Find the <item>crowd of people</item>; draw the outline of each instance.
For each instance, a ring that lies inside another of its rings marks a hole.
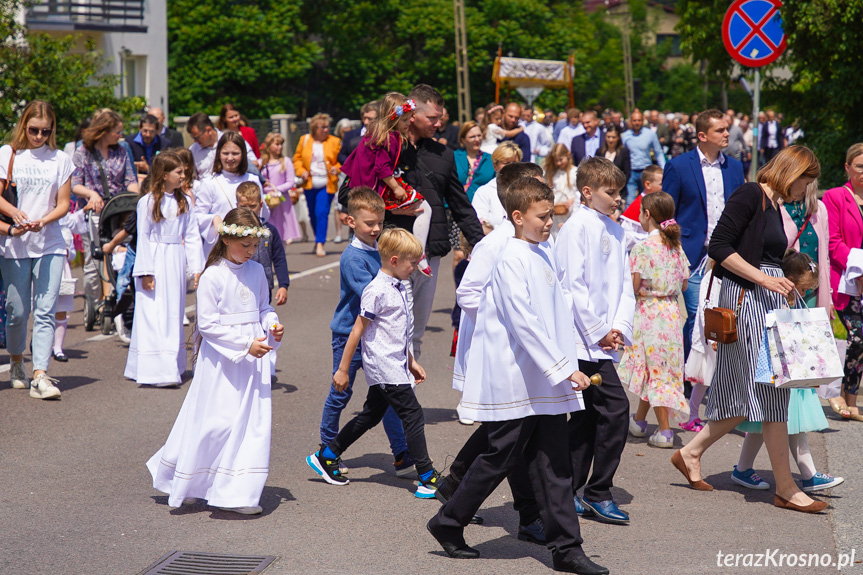
[[[186,369],[184,302],[189,289],[197,291],[194,376],[174,427],[147,466],[173,508],[198,500],[241,514],[257,514],[269,464],[271,407],[269,383],[284,328],[273,307],[286,303],[290,280],[284,246],[314,234],[314,254],[325,256],[330,217],[350,238],[340,258],[340,293],[331,322],[333,367],[320,423],[320,445],[305,462],[330,485],[349,484],[342,454],[366,432],[383,421],[398,476],[417,479],[416,496],[444,502],[427,527],[450,558],[478,558],[462,534],[486,498],[507,478],[519,511],[518,538],[549,546],[556,570],[588,574],[609,573],[583,552],[579,516],[614,524],[630,523],[610,491],[628,435],[646,438],[651,409],[659,426],[646,442],[656,448],[674,448],[677,429],[696,433],[670,460],[695,490],[713,490],[702,478],[701,459],[711,445],[737,427],[747,435],[731,480],[750,489],[769,489],[753,468],[756,454],[765,443],[773,470],[776,507],[815,514],[828,506],[806,495],[844,482],[816,469],[805,434],[828,427],[815,389],[783,389],[759,382],[755,373],[769,311],[797,303],[825,308],[847,344],[844,379],[829,405],[843,419],[863,421],[857,405],[863,358],[863,143],[847,150],[848,183],[818,196],[819,161],[809,149],[794,143],[802,134],[766,111],[755,142],[749,116],[711,109],[689,114],[634,110],[625,122],[620,112],[571,109],[558,114],[514,103],[487,105],[461,126],[450,122],[440,93],[420,83],[408,94],[388,93],[362,107],[360,128],[340,121],[333,136],[329,115],[316,114],[292,151],[278,132],[259,139],[237,108],[225,103],[215,125],[205,113],[191,115],[185,129],[193,142],[187,150],[156,107],[140,117],[137,131],[124,137],[124,120],[112,110],[97,110],[62,152],[56,142],[57,120],[49,102],[28,102],[7,145],[0,148],[0,237],[6,344],[11,359],[11,385],[39,399],[59,399],[61,383],[48,375],[50,358],[67,362],[62,346],[76,282],[68,265],[83,251],[84,293],[110,317],[129,348],[125,376],[143,386],[177,387]],[[456,281],[453,387],[460,392],[459,422],[478,426],[444,476],[432,466],[415,386],[427,378],[419,362],[443,256],[452,251]],[[705,310],[716,306],[736,311],[738,338],[721,344],[705,330]],[[132,196],[132,207],[96,238],[87,227],[119,196]],[[369,386],[361,413],[340,427],[360,367]],[[32,379],[26,373],[23,354],[32,309]],[[745,164],[761,165],[755,182],[746,181]],[[801,473],[799,486],[791,474],[788,446]],[[627,391],[639,400],[632,415]]]

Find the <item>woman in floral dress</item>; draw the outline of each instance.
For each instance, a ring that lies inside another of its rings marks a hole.
[[[628,382],[629,390],[640,398],[639,407],[630,422],[630,433],[637,437],[645,437],[647,425],[646,415],[653,406],[660,428],[647,440],[651,446],[668,448],[673,446],[673,434],[669,422],[669,411],[675,412],[679,418],[688,418],[689,406],[684,394],[683,381],[684,362],[681,313],[678,299],[682,291],[686,289],[689,272],[689,263],[680,245],[680,227],[674,219],[674,201],[667,193],[657,192],[643,197],[639,220],[644,229],[648,231],[648,238],[632,248],[630,263],[637,303],[634,320],[633,346],[627,350],[620,367],[621,382]]]

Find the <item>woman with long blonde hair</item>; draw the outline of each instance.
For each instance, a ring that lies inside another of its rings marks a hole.
[[[268,203],[271,211],[268,222],[275,226],[284,243],[289,244],[301,237],[300,228],[294,206],[299,197],[299,192],[292,192],[296,186],[296,181],[294,169],[292,162],[286,160],[283,154],[284,137],[277,132],[270,132],[266,137],[261,147],[261,174],[265,182],[264,193],[271,198],[282,199],[277,205],[274,201]]]
[[[580,203],[580,194],[576,184],[577,167],[573,165],[572,156],[564,144],[555,144],[544,162],[545,179],[547,183],[553,187],[555,195],[554,204],[554,224],[552,230],[555,237],[563,224],[569,217],[574,207]]]

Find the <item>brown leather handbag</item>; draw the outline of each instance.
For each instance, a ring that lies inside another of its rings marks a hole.
[[[737,319],[743,300],[746,289],[741,288],[736,308],[733,310],[727,308],[717,307],[708,308],[714,275],[712,270],[707,294],[704,312],[704,327],[705,339],[714,341],[718,343],[727,344],[736,342],[738,338],[737,329]]]

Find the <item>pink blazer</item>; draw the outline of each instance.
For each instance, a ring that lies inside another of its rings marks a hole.
[[[839,293],[838,289],[839,281],[847,265],[848,256],[851,249],[863,247],[863,218],[852,195],[849,182],[846,187],[839,187],[828,190],[823,197],[823,202],[827,208],[829,231],[830,281],[834,306],[839,310],[844,310],[850,298],[848,295]]]
[[[829,310],[831,302],[830,273],[828,214],[827,209],[822,201],[818,201],[818,206],[810,221],[818,238],[818,260],[817,264],[819,268],[819,286],[816,296],[816,303],[818,307],[823,307]],[[799,229],[786,210],[782,208],[781,213],[789,247],[799,251],[799,240],[792,245],[798,233]]]

